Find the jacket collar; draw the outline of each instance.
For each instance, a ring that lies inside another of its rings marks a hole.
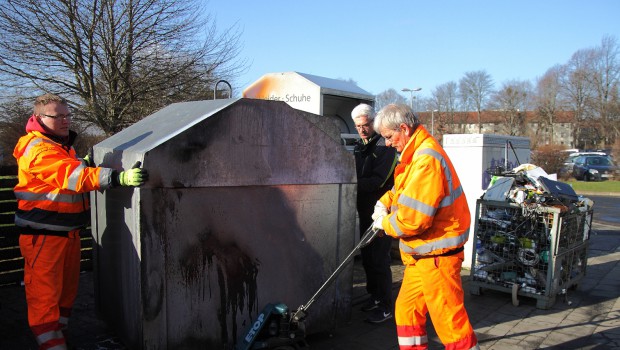
[[[360,138],[357,142],[359,148],[361,149],[365,149],[369,147],[373,144],[376,144],[381,137],[381,135],[375,132],[371,137],[366,140]]]
[[[415,152],[420,146],[427,138],[431,137],[427,130],[420,124],[416,129],[411,137],[403,149],[399,160],[401,164],[409,164],[411,161]]]
[[[381,135],[375,132],[376,133],[373,133],[371,137],[366,140],[360,139],[361,146],[362,145],[367,145],[375,143],[381,138]]]

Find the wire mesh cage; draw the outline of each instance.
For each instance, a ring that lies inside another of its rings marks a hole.
[[[533,297],[537,299],[537,308],[547,309],[553,306],[557,295],[578,284],[586,273],[588,243],[592,211],[590,206],[546,206],[538,204],[518,204],[509,202],[478,200],[476,210],[477,221],[475,226],[476,246],[472,257],[470,293],[480,295],[482,287],[507,292],[513,294],[513,303],[518,305],[517,296]]]

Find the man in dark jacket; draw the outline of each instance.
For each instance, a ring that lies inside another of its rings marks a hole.
[[[393,170],[396,164],[397,158],[395,149],[386,146],[383,138],[373,130],[373,123],[375,114],[372,106],[365,104],[359,104],[351,113],[357,131],[361,138],[356,145],[354,151],[358,186],[357,199],[357,208],[359,219],[359,228],[361,236],[373,224],[372,216],[375,204],[382,195],[393,187]],[[392,243],[392,238],[386,236],[377,237],[367,246],[361,249],[362,260],[367,282],[367,291],[370,295],[369,301],[362,306],[362,310],[370,313],[366,321],[373,323],[380,323],[393,317],[392,293],[391,260],[390,251]]]

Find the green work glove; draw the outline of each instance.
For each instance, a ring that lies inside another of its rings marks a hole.
[[[148,173],[146,169],[140,168],[141,162],[137,161],[131,169],[118,173],[118,183],[122,186],[131,186],[135,187],[140,186],[144,184],[144,182],[148,180]]]
[[[88,167],[95,167],[94,161],[93,150],[94,149],[90,148],[86,156],[82,158],[83,163]]]
[[[90,154],[89,154],[82,158],[82,159],[84,163],[87,167],[91,167],[94,166],[94,165],[91,159]]]

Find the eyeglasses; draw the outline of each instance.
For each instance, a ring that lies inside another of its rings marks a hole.
[[[61,115],[49,115],[43,114],[40,116],[50,118],[55,120],[58,119],[63,119],[69,121],[72,119],[72,115],[71,114]]]
[[[367,124],[359,125],[355,125],[355,128],[358,129],[366,129],[370,128],[370,124],[368,122]]]

